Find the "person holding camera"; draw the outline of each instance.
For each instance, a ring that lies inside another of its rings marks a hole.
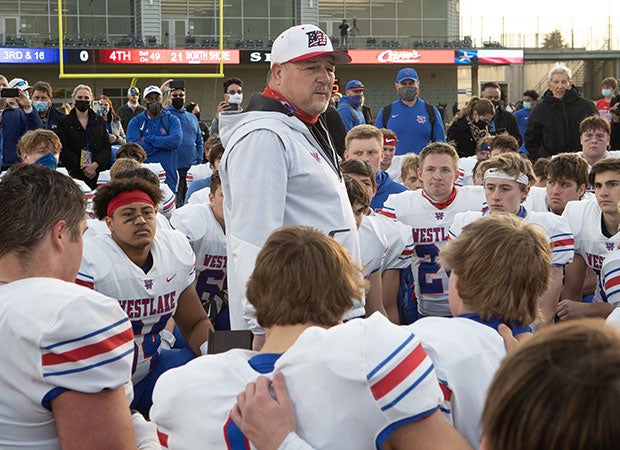
[[[1,148],[0,156],[1,168],[2,171],[6,170],[11,166],[19,161],[16,151],[18,141],[27,131],[41,128],[45,128],[36,110],[33,108],[28,91],[30,88],[28,82],[20,78],[15,78],[8,82],[4,76],[0,75],[0,124],[1,138],[0,142]]]
[[[126,104],[118,108],[117,113],[121,120],[123,130],[127,130],[128,125],[130,120],[134,117],[143,112],[145,108],[139,104],[140,89],[135,86],[128,88],[127,98],[128,100]]]
[[[218,103],[216,115],[212,121],[209,135],[219,134],[219,114],[223,111],[229,111],[242,110],[240,105],[243,100],[243,94],[242,90],[243,82],[240,78],[232,77],[225,80],[223,84],[224,92],[224,100]]]

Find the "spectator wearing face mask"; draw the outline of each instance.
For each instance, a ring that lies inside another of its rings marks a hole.
[[[357,125],[365,124],[365,120],[363,112],[361,108],[364,100],[364,86],[359,80],[351,80],[346,84],[345,91],[345,96],[342,96],[338,104],[338,111],[342,118],[347,132]]]
[[[32,96],[32,107],[37,111],[45,129],[54,131],[57,127],[59,121],[65,114],[52,106],[53,97],[52,92],[52,87],[47,81],[39,81],[32,86],[33,91]]]
[[[413,152],[419,154],[423,148],[431,142],[445,142],[445,132],[441,116],[437,108],[429,104],[419,97],[420,82],[417,72],[411,68],[405,68],[398,71],[395,86],[399,99],[381,109],[377,116],[375,123],[376,128],[387,128],[394,131],[399,139],[396,148],[396,155],[400,155]]]
[[[465,107],[459,111],[450,124],[447,133],[448,142],[455,147],[460,158],[474,156],[476,153],[476,147],[479,141],[489,135],[488,128],[488,124],[495,113],[493,105],[489,100],[473,96],[469,101]]]
[[[599,99],[596,104],[596,108],[601,116],[610,122],[612,121],[611,112],[611,101],[617,90],[618,86],[617,80],[613,77],[608,77],[603,80],[601,84],[601,94],[604,98]]]
[[[523,94],[523,108],[515,112],[514,115],[516,117],[521,134],[523,137],[525,134],[526,126],[532,110],[536,105],[539,97],[538,93],[534,90],[526,90]]]
[[[503,93],[500,86],[494,82],[488,82],[481,85],[481,89],[480,98],[486,99],[492,102],[495,109],[494,115],[488,125],[488,130],[491,135],[498,135],[504,133],[508,133],[517,140],[520,146],[523,142],[523,138],[516,118],[513,114],[502,107]]]
[[[121,123],[121,119],[115,111],[109,97],[105,95],[101,95],[98,99],[99,103],[99,113],[104,120],[108,133],[108,137],[111,145],[122,145],[126,143],[126,138],[124,129]]]
[[[151,85],[144,90],[144,100],[147,110],[130,120],[127,131],[127,142],[135,142],[142,146],[147,153],[146,163],[161,163],[166,173],[166,182],[172,191],[176,193],[178,180],[176,150],[182,138],[182,130],[180,120],[162,107],[162,92],[160,87]]]
[[[218,103],[216,115],[212,121],[210,131],[210,135],[219,134],[219,114],[224,111],[242,110],[241,105],[243,98],[243,92],[242,90],[243,82],[240,78],[232,77],[225,80],[223,84],[224,96],[224,100]]]

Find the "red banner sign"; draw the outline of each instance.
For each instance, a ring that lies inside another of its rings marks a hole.
[[[352,59],[351,64],[455,64],[454,50],[426,50],[404,49],[374,49],[372,50],[349,50],[348,52]]]

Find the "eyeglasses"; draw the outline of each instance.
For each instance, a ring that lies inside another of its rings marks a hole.
[[[238,94],[242,94],[242,90],[229,90],[231,91],[227,91],[227,94],[231,95]]]
[[[174,98],[184,98],[185,96],[185,94],[183,93],[179,94],[171,94],[171,97]]]

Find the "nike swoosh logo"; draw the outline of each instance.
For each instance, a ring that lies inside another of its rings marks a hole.
[[[166,277],[166,281],[169,282],[177,275],[175,274],[171,277]]]
[[[391,118],[395,118],[400,115],[398,114],[394,114],[396,115],[391,115]]]

